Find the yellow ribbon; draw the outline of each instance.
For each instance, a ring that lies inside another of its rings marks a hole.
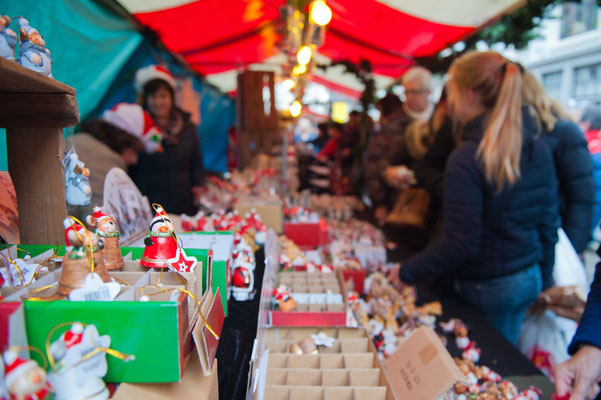
[[[115,280],[116,280],[129,287],[132,287],[130,286],[132,285],[127,282],[121,279],[114,276],[111,277]]]
[[[36,301],[48,301],[47,298],[37,297],[28,297],[35,293],[40,292],[55,286],[59,283],[55,282],[55,283],[45,286],[36,289],[24,296],[22,296],[25,300]]]
[[[180,291],[186,294],[196,302],[198,308],[198,312],[203,322],[212,335],[219,341],[219,335],[215,332],[206,319],[202,313],[200,301],[196,298],[194,294],[184,288],[180,288],[166,289],[157,285],[149,284],[142,287],[141,293],[144,294],[144,289],[148,287],[152,287],[166,293],[171,293],[175,291]],[[147,296],[153,296],[159,294],[160,292],[151,294],[147,294]]]
[[[94,339],[90,335],[90,337],[95,348],[94,350],[84,356],[78,361],[70,367],[70,368],[75,366],[83,362],[92,357],[96,354],[100,352],[105,352],[110,355],[114,357],[118,358],[126,362],[130,361],[135,359],[135,356],[123,353],[113,349],[102,347],[97,347]],[[72,325],[77,322],[66,322],[60,324],[56,326],[50,331],[48,335],[45,343],[48,360],[52,369],[56,364],[54,358],[51,353],[50,348],[50,342],[54,333],[59,329],[63,327]],[[89,324],[81,323],[84,327]]]

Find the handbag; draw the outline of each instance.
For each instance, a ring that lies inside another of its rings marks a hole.
[[[425,189],[419,188],[409,188],[407,189],[402,189],[399,193],[393,208],[386,218],[386,224],[396,227],[403,228],[409,228],[426,229],[426,220],[430,203],[430,195]]]

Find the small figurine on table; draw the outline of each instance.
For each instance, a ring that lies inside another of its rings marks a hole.
[[[74,153],[69,154],[65,160],[65,181],[66,187],[65,194],[67,205],[74,206],[89,205],[92,193],[88,178],[90,173],[89,169],[85,168],[85,164],[79,160],[78,155]]]
[[[19,20],[19,24],[21,27],[19,32],[20,40],[20,53],[19,64],[27,68],[45,75],[52,78],[51,67],[52,62],[49,50],[45,48],[45,41],[36,29],[31,27],[27,20],[21,17]]]
[[[47,380],[46,372],[34,361],[20,358],[16,352],[11,350],[6,350],[3,356],[5,364],[4,383],[10,399],[29,400],[39,400],[52,398],[51,392],[52,388]],[[0,388],[0,395],[2,394]]]
[[[8,28],[11,22],[11,18],[5,14],[4,16],[0,15],[0,56],[9,60],[14,61],[15,59],[15,49],[17,41],[17,36],[15,32],[9,28]]]
[[[124,263],[120,250],[119,237],[120,235],[117,226],[116,219],[113,215],[109,216],[103,213],[99,207],[94,207],[92,216],[90,215],[86,218],[86,222],[95,230],[94,232],[104,243],[104,260],[107,270],[119,270],[123,267]]]
[[[140,263],[143,266],[150,268],[162,268],[166,266],[178,272],[192,272],[197,265],[197,261],[195,257],[188,257],[177,242],[176,237],[172,223],[161,206],[157,205],[155,217],[152,219],[150,227],[144,240],[145,248]]]

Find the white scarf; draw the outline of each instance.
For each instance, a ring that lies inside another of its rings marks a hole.
[[[417,112],[410,109],[406,106],[406,103],[403,104],[403,109],[412,120],[417,120],[423,122],[425,122],[429,120],[433,113],[434,109],[434,104],[430,102],[428,102],[428,104],[425,110],[421,112]]]

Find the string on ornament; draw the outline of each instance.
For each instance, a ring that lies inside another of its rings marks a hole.
[[[16,263],[10,255],[10,249],[9,244],[2,250],[6,250],[6,256],[1,251],[0,253],[8,262],[14,266],[20,279],[20,286],[29,286],[37,277],[38,272],[41,267],[41,265],[37,267],[29,283],[25,283],[25,278],[23,273]],[[31,256],[31,253],[24,249],[20,248],[16,245],[13,245],[15,250],[24,252],[27,255]],[[1,233],[0,236],[5,243],[8,243],[3,235]],[[11,278],[12,281],[12,275]]]
[[[27,351],[31,352],[31,351],[35,352],[39,355],[40,355],[42,360],[44,364],[43,369],[46,370],[48,365],[48,363],[44,354],[41,350],[33,346],[29,345],[13,345],[8,348],[7,351],[12,351],[17,353],[21,351]]]
[[[148,296],[152,296],[160,294],[161,292],[166,293],[172,293],[176,291],[181,291],[187,295],[196,302],[198,309],[198,313],[203,322],[212,335],[219,341],[219,335],[215,332],[206,319],[203,314],[201,310],[201,305],[200,301],[196,298],[194,294],[187,290],[183,288],[178,288],[166,289],[155,284],[148,284],[142,287],[141,294],[144,295],[144,288],[150,287],[158,289],[160,292],[149,294],[145,294]]]
[[[58,285],[58,282],[55,282],[55,283],[41,287],[42,288],[37,288],[21,298],[24,299],[32,301],[53,301],[56,300],[52,298],[40,297],[29,297],[32,295],[36,293],[41,292],[48,289]]]
[[[130,286],[132,285],[127,282],[119,278],[112,276],[113,279],[129,287],[132,287]]]
[[[155,211],[159,214],[159,216],[164,224],[168,226],[167,222],[165,218],[162,214],[158,212],[157,207],[160,207],[169,220],[170,221],[172,220],[171,219],[163,207],[163,206],[157,203],[153,203],[152,206]],[[183,248],[183,243],[178,242],[178,237],[173,229],[169,229],[170,236],[172,237],[178,246],[180,250]]]
[[[130,361],[135,359],[135,356],[120,352],[116,350],[108,348],[102,347],[97,346],[92,336],[89,336],[95,348],[94,350],[84,356],[70,367],[71,368],[85,361],[100,352],[105,352],[110,355],[114,357],[118,358],[126,362]],[[48,361],[52,369],[56,364],[56,362],[50,350],[50,348],[52,337],[57,330],[61,328],[66,326],[70,326],[76,323],[75,321],[67,322],[59,324],[52,328],[47,337],[45,345]],[[79,322],[85,327],[89,324]]]

